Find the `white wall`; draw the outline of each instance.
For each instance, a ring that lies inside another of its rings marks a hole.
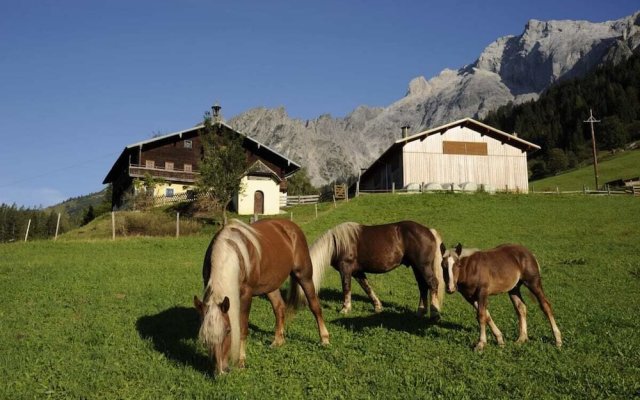
[[[436,133],[429,136],[424,140],[414,140],[403,147],[403,155],[404,185],[411,183],[456,183],[473,182],[477,184],[489,184],[499,190],[504,190],[528,192],[528,182],[527,155],[519,149],[466,127],[457,126],[448,130],[443,134]],[[488,155],[484,156],[476,155],[463,155],[443,154],[442,141],[486,142]]]
[[[279,184],[273,179],[256,179],[256,177],[250,177],[246,176],[241,180],[244,190],[242,194],[234,197],[234,205],[240,215],[252,215],[254,212],[254,197],[256,191],[262,191],[264,195],[264,215],[274,215],[280,213],[280,197]]]

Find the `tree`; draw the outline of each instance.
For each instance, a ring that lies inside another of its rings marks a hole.
[[[548,153],[546,159],[546,168],[549,173],[556,173],[565,170],[569,164],[569,160],[563,150],[558,148],[552,148]]]
[[[318,193],[318,189],[312,185],[309,178],[307,173],[306,168],[302,168],[292,176],[287,179],[287,191],[289,195],[303,195],[314,194]]]
[[[82,226],[86,225],[87,224],[96,218],[94,209],[92,205],[89,205],[89,206],[86,213],[85,214],[82,221]]]
[[[204,117],[204,128],[199,132],[203,148],[203,153],[199,168],[200,173],[196,183],[201,201],[213,201],[222,211],[224,225],[227,221],[226,211],[234,195],[242,193],[243,189],[241,179],[247,168],[247,158],[242,145],[244,138],[233,131],[227,128],[217,121],[213,121],[210,114],[206,113]]]
[[[603,118],[599,131],[596,135],[598,136],[598,141],[602,146],[603,149],[612,150],[623,147],[626,143],[628,139],[628,135],[624,128],[624,126],[617,116],[610,116]]]

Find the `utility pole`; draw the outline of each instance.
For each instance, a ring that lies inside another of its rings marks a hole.
[[[590,123],[591,129],[592,148],[593,154],[594,165],[595,185],[595,189],[598,190],[598,174],[597,157],[595,137],[593,124],[601,121],[597,120],[593,116],[591,108],[590,110],[590,116],[588,120],[582,121],[585,123]]]

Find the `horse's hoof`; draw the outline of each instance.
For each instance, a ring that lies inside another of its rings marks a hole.
[[[321,341],[321,345],[323,346],[327,346],[331,343],[330,342],[328,338],[326,339],[322,339]]]
[[[477,343],[474,349],[475,352],[482,352],[485,346],[485,344],[484,342],[481,342]]]
[[[348,308],[342,308],[339,313],[342,314],[348,314],[350,311],[350,309]]]
[[[282,346],[284,343],[284,339],[276,339],[271,343],[270,347],[273,348]]]
[[[246,368],[245,361],[246,360],[243,359],[239,360],[237,367],[239,369],[244,369]]]
[[[383,311],[383,307],[381,306],[375,306],[374,308],[374,312],[377,313],[381,313]]]
[[[560,349],[562,347],[562,343],[563,342],[559,341],[557,342],[556,343],[556,347]]]
[[[528,340],[528,338],[524,337],[526,338],[518,338],[516,341],[517,344],[523,344],[527,342]]]
[[[440,314],[432,314],[429,319],[428,322],[431,323],[436,323],[440,321],[441,319],[441,318]]]

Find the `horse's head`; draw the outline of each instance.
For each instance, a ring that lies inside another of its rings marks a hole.
[[[228,297],[225,297],[221,303],[217,304],[214,302],[203,302],[199,300],[197,296],[194,296],[194,305],[200,315],[201,321],[201,325],[199,333],[199,338],[204,344],[214,364],[216,374],[223,374],[229,371],[229,357],[231,345],[231,326],[228,313],[230,304]]]
[[[443,258],[442,264],[443,272],[447,293],[454,293],[457,288],[457,282],[460,270],[460,259],[463,251],[462,246],[459,242],[454,249],[448,249],[443,245],[441,245],[441,250]]]

